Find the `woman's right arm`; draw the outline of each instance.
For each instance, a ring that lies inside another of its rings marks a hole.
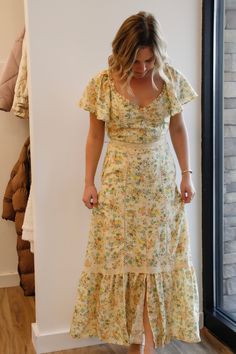
[[[105,127],[105,122],[96,118],[95,114],[90,113],[90,126],[87,138],[86,147],[86,157],[85,180],[85,185],[83,199],[82,199],[86,206],[90,209],[97,205],[97,192],[96,188],[94,184],[94,180],[97,167],[102,150],[104,141]],[[93,201],[90,201],[92,197]]]

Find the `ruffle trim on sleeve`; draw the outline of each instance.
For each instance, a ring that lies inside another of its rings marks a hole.
[[[78,103],[79,107],[96,115],[97,119],[107,122],[109,121],[110,117],[111,96],[110,89],[109,79],[107,70],[103,70],[91,79],[85,89]]]
[[[168,64],[167,67],[166,73],[170,80],[170,81],[167,85],[167,90],[169,98],[170,104],[170,116],[174,116],[174,115],[183,111],[183,105],[189,102],[195,98],[199,96],[198,95],[184,75],[178,70],[176,69],[172,66]]]

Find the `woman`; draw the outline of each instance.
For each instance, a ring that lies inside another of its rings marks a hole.
[[[96,336],[106,342],[129,345],[128,353],[154,353],[154,348],[162,347],[174,338],[188,342],[200,342],[198,322],[198,291],[195,271],[192,264],[187,221],[184,207],[185,203],[190,203],[196,193],[191,178],[191,174],[187,133],[182,114],[182,105],[198,96],[185,77],[169,63],[165,43],[162,37],[159,24],[151,14],[140,12],[124,20],[112,43],[112,54],[109,58],[109,67],[93,77],[87,86],[80,101],[80,106],[90,112],[90,126],[86,147],[86,171],[83,201],[86,207],[92,210],[92,215],[84,267],[80,280],[70,333],[75,338]],[[110,139],[103,164],[100,192],[98,192],[94,183],[94,178],[103,145],[105,128]],[[176,183],[176,170],[174,160],[166,138],[168,129],[177,155],[182,177],[179,193]]]

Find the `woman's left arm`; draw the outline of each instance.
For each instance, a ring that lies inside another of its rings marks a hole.
[[[171,140],[176,153],[181,171],[183,171],[190,168],[189,142],[187,129],[183,118],[182,113],[178,113],[170,118],[170,123],[169,128]],[[186,203],[190,203],[192,198],[196,192],[192,181],[190,172],[185,172],[182,176],[181,184],[180,185],[180,189],[182,200]]]

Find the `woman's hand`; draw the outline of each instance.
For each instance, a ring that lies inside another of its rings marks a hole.
[[[98,201],[98,195],[97,190],[95,186],[96,185],[85,185],[83,198],[82,200],[86,206],[90,209],[92,209],[94,206],[97,207]]]
[[[186,203],[190,203],[192,200],[196,192],[192,182],[191,178],[192,177],[188,174],[182,176],[182,180],[180,186],[181,197],[185,204]]]

